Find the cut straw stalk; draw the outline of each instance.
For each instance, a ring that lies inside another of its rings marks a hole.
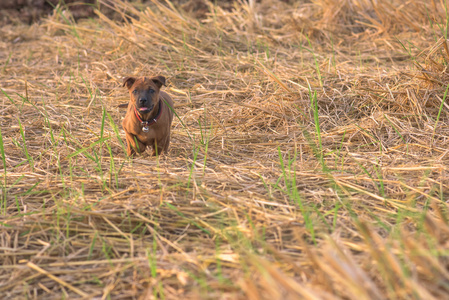
[[[45,275],[56,282],[71,290],[82,297],[87,299],[90,296],[81,290],[58,278],[47,271],[43,269],[31,262],[27,262],[27,266],[36,271],[44,275]]]

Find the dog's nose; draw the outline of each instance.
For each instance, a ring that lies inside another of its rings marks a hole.
[[[145,98],[140,98],[140,103],[143,104],[147,102],[147,99]]]

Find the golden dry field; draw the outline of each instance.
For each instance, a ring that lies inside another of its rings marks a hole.
[[[96,17],[75,21],[66,6],[58,5],[50,15],[31,25],[14,22],[0,27],[0,291],[1,299],[426,299],[449,299],[449,107],[447,98],[449,87],[448,10],[445,0],[320,0],[286,1],[262,0],[212,1],[200,11],[192,8],[193,0],[181,3],[160,0],[129,2],[102,0],[94,5]],[[117,106],[128,102],[128,91],[122,85],[123,77],[163,75],[169,80],[164,90],[174,97],[176,110],[169,153],[156,158],[146,154],[127,158],[122,120],[126,110]]]

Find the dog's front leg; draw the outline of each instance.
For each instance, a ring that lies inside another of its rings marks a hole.
[[[153,151],[152,155],[154,156],[161,155],[164,149],[165,140],[158,140],[160,141],[155,140],[153,146]]]
[[[137,153],[141,153],[145,151],[146,145],[137,140],[137,138],[133,135],[129,133],[125,132],[126,134],[127,148],[127,152],[128,156],[131,156],[137,152]]]

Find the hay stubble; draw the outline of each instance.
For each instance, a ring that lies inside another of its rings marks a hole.
[[[60,9],[37,25],[7,25],[1,28],[1,125],[2,155],[0,260],[0,293],[9,298],[126,298],[321,299],[448,298],[447,237],[449,233],[447,208],[448,116],[444,95],[448,82],[446,67],[449,57],[442,29],[447,15],[440,3],[413,0],[401,7],[401,1],[381,2],[359,1],[318,1],[303,4],[264,0],[235,3],[232,10],[210,5],[210,13],[197,20],[174,4],[154,1],[147,8],[122,2],[102,1],[96,18],[72,23],[69,13]],[[128,101],[120,80],[125,76],[162,74],[171,79],[166,91],[175,97],[177,117],[174,122],[170,153],[158,159],[145,155],[130,159],[125,155],[120,124],[125,112],[116,106]],[[125,18],[118,22],[101,13],[101,6],[112,7]]]

